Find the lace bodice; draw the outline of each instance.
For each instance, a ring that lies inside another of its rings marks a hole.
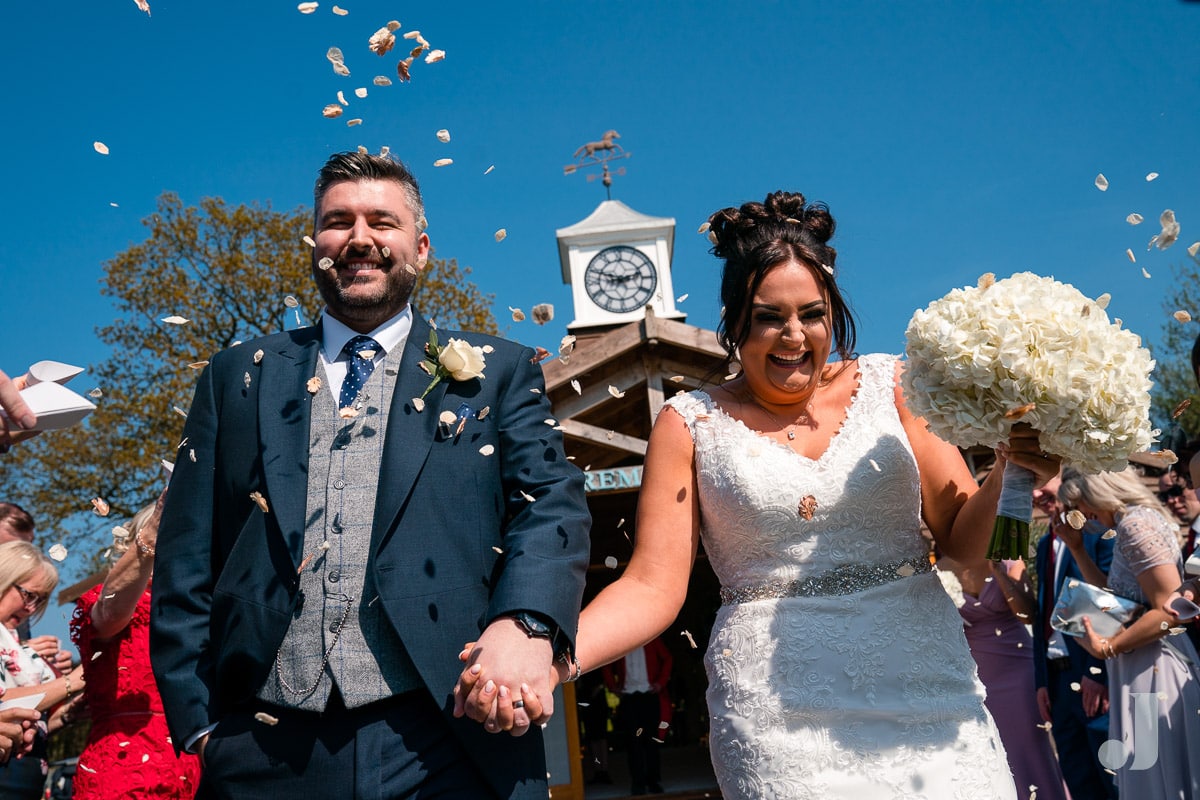
[[[811,459],[753,431],[723,411],[703,390],[676,397],[667,402],[686,422],[695,441],[704,548],[721,583],[728,587],[755,586],[770,582],[802,580],[852,565],[893,563],[926,556],[927,548],[920,532],[919,479],[915,460],[895,406],[894,381],[895,357],[876,354],[858,359],[859,384],[842,426],[819,459]],[[811,520],[805,519],[798,507],[807,495],[818,501]]]
[[[1165,564],[1173,564],[1182,573],[1182,555],[1176,535],[1176,526],[1153,509],[1143,506],[1129,506],[1117,525],[1117,533],[1113,558],[1108,577],[1108,587],[1118,595],[1145,604],[1146,599],[1137,580],[1137,576],[1148,569]]]

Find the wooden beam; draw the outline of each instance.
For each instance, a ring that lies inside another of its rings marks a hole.
[[[642,344],[643,340],[640,322],[633,322],[612,331],[600,338],[587,341],[582,347],[578,346],[565,364],[559,359],[545,363],[543,369],[548,392],[569,382],[571,378],[590,371],[609,361],[619,357]]]
[[[652,427],[664,402],[664,389],[660,363],[660,359],[651,351],[647,350],[642,352],[642,364],[645,376],[647,397],[649,406],[649,420]]]
[[[637,455],[644,456],[646,452],[647,444],[645,440],[608,430],[572,419],[560,421],[564,435],[576,439],[604,447]]]
[[[588,385],[581,385],[581,394],[575,395],[573,391],[563,399],[554,403],[554,409],[557,419],[571,419],[582,415],[603,404],[618,401],[607,391],[610,385],[623,392],[630,391],[643,382],[645,377],[639,364],[633,363],[613,375],[607,377],[604,381]]]

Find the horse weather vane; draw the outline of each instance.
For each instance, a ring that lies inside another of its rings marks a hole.
[[[611,200],[612,173],[608,165],[610,161],[627,158],[631,155],[615,142],[621,136],[614,130],[609,130],[597,141],[588,142],[574,152],[575,163],[564,166],[564,175],[570,175],[581,169],[600,164],[602,170],[601,174],[587,174],[587,181],[590,182],[599,177],[606,189],[607,199]],[[623,166],[614,171],[617,176],[623,176],[626,171]]]

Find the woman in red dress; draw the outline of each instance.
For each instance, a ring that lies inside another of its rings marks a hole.
[[[126,549],[101,585],[92,588],[79,599],[71,625],[72,637],[78,647],[87,679],[86,696],[93,722],[86,747],[80,757],[74,784],[76,800],[124,800],[128,798],[192,798],[199,783],[200,765],[195,755],[175,756],[149,659],[150,583],[164,495],[157,503],[138,512],[129,523],[127,535],[116,537],[114,547]]]

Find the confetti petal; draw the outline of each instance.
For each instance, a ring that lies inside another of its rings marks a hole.
[[[369,39],[368,46],[370,50],[380,56],[384,55],[392,49],[395,43],[395,36],[386,26],[376,31]]]
[[[1159,177],[1159,173],[1155,172],[1149,172],[1145,177],[1146,182],[1151,182]]]
[[[318,263],[318,267],[322,270],[327,270],[333,267],[334,263],[332,259],[328,257],[323,257]]]
[[[1173,210],[1167,209],[1162,212],[1160,219],[1161,231],[1157,236],[1151,239],[1151,243],[1160,250],[1164,250],[1170,247],[1177,240],[1180,230],[1180,226],[1175,217]]]
[[[683,294],[676,298],[676,303],[681,303],[687,300],[689,296],[688,292]]]
[[[1074,530],[1081,530],[1086,525],[1087,519],[1084,514],[1077,509],[1071,509],[1066,516],[1066,521]]]
[[[1127,223],[1131,225],[1136,225],[1141,224],[1144,220],[1143,216],[1139,214],[1135,213],[1130,213],[1126,218]]]
[[[1107,308],[1111,300],[1111,294],[1107,293],[1103,293],[1095,299],[1095,302],[1098,307],[1103,310]]]
[[[513,307],[508,307],[511,313],[511,317],[514,322],[519,322],[524,321],[526,317],[524,312],[521,309]]]
[[[439,420],[441,423],[449,425],[454,423],[457,418],[454,412],[447,409],[442,412],[439,416]]]
[[[311,394],[316,394],[320,389],[322,385],[321,378],[314,376],[307,381],[306,386],[306,390]]]
[[[259,722],[269,726],[274,726],[278,724],[279,719],[265,712],[258,712],[254,714],[254,719]]]
[[[347,10],[340,7],[336,5],[331,8],[333,14],[341,16],[345,16],[349,13]]]
[[[704,234],[708,232],[711,227],[711,223],[708,221],[706,221],[698,227],[697,233]]]
[[[442,158],[435,160],[433,165],[436,167],[442,167],[447,166],[453,164],[453,159],[449,158]]]
[[[307,235],[302,238],[302,241],[310,247],[315,249],[315,240],[310,236]]]
[[[486,175],[490,173],[495,169],[495,165],[491,165],[485,170],[484,175]]]
[[[505,228],[501,228],[496,230],[494,234],[494,238],[496,242],[500,242],[504,240],[507,236],[507,232]]]
[[[495,450],[494,446],[490,444],[484,444],[479,450],[480,454],[484,456],[489,456],[493,454]]]
[[[1012,420],[1018,420],[1036,408],[1036,403],[1028,403],[1021,406],[1010,409],[1004,414],[1005,419]]]
[[[1180,323],[1186,323],[1192,320],[1190,313],[1184,310],[1178,310],[1173,313],[1173,318]]]
[[[554,308],[553,304],[543,303],[532,306],[530,313],[535,324],[543,325],[553,320],[554,316]]]
[[[692,635],[688,630],[685,629],[680,631],[680,635],[686,637],[692,649],[698,649],[697,643]]]
[[[612,569],[616,569],[619,563],[617,559],[613,556],[609,556],[604,559],[604,563],[607,568]]]
[[[104,499],[100,497],[96,497],[91,500],[94,512],[101,517],[107,516],[110,512],[110,504]]]
[[[1101,191],[1106,191],[1109,187],[1109,183],[1106,177],[1102,173],[1097,175],[1094,182],[1096,187]]]
[[[253,358],[253,363],[257,364],[261,363],[262,359],[264,356],[264,352],[261,348],[255,351]]]
[[[1127,248],[1125,252],[1128,258],[1132,263],[1136,263],[1136,257],[1132,250]]]
[[[93,143],[93,147],[96,152],[102,155],[108,155],[110,151],[108,146],[104,143],[100,141],[96,141]]]
[[[363,121],[361,117],[347,120],[346,124],[348,127],[352,127],[356,126],[361,125]]]
[[[160,319],[163,323],[175,325],[181,325],[186,324],[191,321],[178,315],[173,315]]]
[[[68,551],[66,547],[60,543],[53,545],[48,549],[48,556],[55,561],[60,562],[64,561],[68,555]]]
[[[360,99],[368,97],[368,90],[364,87],[359,87],[354,90],[355,96]]]
[[[1144,268],[1142,268],[1142,274],[1144,278],[1149,279],[1151,278],[1151,274]]]
[[[620,390],[616,387],[610,384],[607,388],[609,394],[613,397],[617,399],[621,399],[625,396],[625,392]]]
[[[257,491],[250,493],[249,497],[253,500],[263,513],[269,513],[269,507],[267,501],[261,493]]]
[[[301,2],[297,7],[299,12],[303,14],[312,14],[318,9],[319,5],[317,2]]]
[[[436,63],[444,60],[446,56],[445,51],[438,49],[434,49],[425,58],[425,63],[430,64]]]
[[[1188,247],[1187,251],[1190,256],[1195,257],[1200,250],[1200,240]]]
[[[436,133],[436,137],[440,142],[444,143],[448,143],[451,139],[449,131],[446,129],[439,129]]]
[[[379,86],[389,86],[393,83],[391,79],[385,76],[376,76],[373,80],[374,85]]]
[[[94,399],[98,399],[102,397],[104,392],[99,388],[95,388],[88,392],[88,395]]]
[[[577,395],[581,395],[582,391],[580,382],[576,379],[572,379],[570,382],[571,388],[575,391]]]

